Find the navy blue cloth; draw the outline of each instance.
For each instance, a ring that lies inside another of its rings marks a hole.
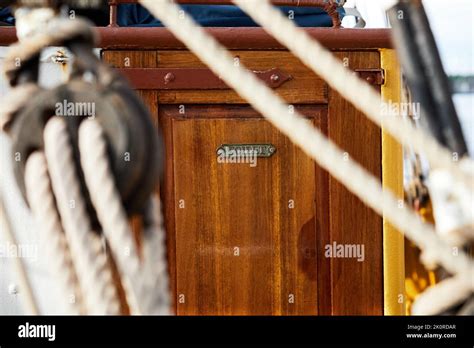
[[[182,5],[183,9],[188,13],[201,25],[207,27],[254,27],[258,25],[241,10],[235,6],[229,6],[189,5]],[[294,14],[294,20],[299,26],[306,27],[328,27],[332,26],[331,18],[322,9],[311,7],[280,7],[281,11],[286,15]],[[149,12],[140,5],[120,5],[118,12],[118,22],[120,26],[150,27],[163,26],[160,21],[156,20]],[[11,8],[0,8],[0,22],[14,25],[15,21],[10,9]],[[344,15],[344,10],[340,9],[341,19]]]
[[[10,9],[10,8],[6,7],[8,8],[0,8],[0,22],[6,23],[10,25],[14,25],[15,21]]]
[[[258,26],[255,22],[236,6],[226,5],[182,5],[182,8],[194,18],[201,26],[208,27],[253,27]],[[319,8],[311,7],[280,7],[281,11],[286,15],[294,14],[294,19],[297,24],[302,27],[332,27],[332,21],[329,15]],[[118,24],[121,26],[144,27],[158,27],[163,26],[161,22],[156,19],[144,8],[140,5],[120,5],[118,11]],[[344,10],[340,9],[341,19],[344,15]]]

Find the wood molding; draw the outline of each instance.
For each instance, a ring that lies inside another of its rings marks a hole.
[[[168,29],[158,27],[148,28],[126,27],[101,27],[97,28],[99,35],[99,48],[110,49],[133,49],[142,50],[185,49],[184,45],[170,33]],[[349,49],[354,50],[369,49],[392,48],[391,29],[343,29],[321,28],[305,28],[304,30],[312,37],[329,49]],[[206,30],[228,49],[269,50],[281,50],[286,48],[261,28],[233,27],[231,28],[206,28]],[[7,46],[17,41],[15,27],[0,27],[0,46]]]
[[[405,315],[405,287],[404,283],[405,275],[404,252],[404,235],[397,230],[384,215],[383,222],[384,288],[384,315]],[[394,138],[383,129],[382,134],[382,180],[384,189],[390,189],[399,199],[403,200],[404,193],[403,186],[403,148]],[[381,90],[383,99],[398,104],[401,100],[401,75],[395,51],[390,49],[383,49],[380,51],[381,59],[381,67],[385,70],[386,78],[386,82]]]

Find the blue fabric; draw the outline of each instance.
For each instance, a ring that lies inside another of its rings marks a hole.
[[[242,11],[235,6],[220,6],[198,5],[182,5],[183,9],[193,16],[194,19],[201,25],[207,27],[254,27],[258,25]],[[157,26],[162,26],[161,22],[157,20],[145,9],[140,5],[120,5],[118,13],[118,22],[120,26],[152,27]],[[307,7],[280,7],[281,11],[286,15],[293,11],[295,21],[299,26],[306,27],[329,27],[333,25],[331,19],[322,9]],[[9,24],[14,25],[15,21],[9,7],[0,9],[0,21]],[[341,18],[345,15],[342,8],[340,11]]]
[[[253,27],[258,26],[255,22],[236,6],[224,5],[217,5],[213,6],[207,5],[182,5],[182,8],[194,18],[201,26],[208,27]],[[332,21],[330,16],[321,9],[312,7],[280,7],[281,11],[286,15],[290,15],[293,10],[294,19],[299,26],[306,27],[332,27]],[[118,24],[121,26],[148,27],[163,26],[161,22],[157,20],[145,9],[140,5],[120,5],[118,11]],[[345,12],[342,8],[340,11],[341,18],[344,16]]]
[[[2,22],[12,25],[16,24],[15,23],[14,18],[10,10],[10,8],[6,7],[8,8],[0,8],[0,22]]]

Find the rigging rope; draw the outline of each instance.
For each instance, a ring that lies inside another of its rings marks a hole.
[[[86,210],[85,202],[81,191],[72,151],[71,144],[65,121],[60,118],[52,118],[47,124],[44,132],[45,152],[52,183],[52,187],[57,201],[57,205],[63,224],[81,286],[82,293],[89,314],[110,314],[115,315],[120,314],[120,308],[117,291],[115,287],[109,261],[103,249],[102,242],[97,232],[92,230],[90,218]]]
[[[55,199],[52,191],[51,182],[48,172],[46,159],[43,153],[37,152],[29,157],[26,167],[25,176],[25,180],[30,207],[36,221],[40,228],[40,236],[41,243],[46,251],[48,256],[48,262],[51,266],[51,271],[61,288],[62,294],[68,305],[67,314],[85,314],[85,310],[82,296],[76,272],[74,268],[72,257],[56,206]]]
[[[152,258],[149,251],[144,258],[144,263],[140,262],[137,247],[112,175],[107,154],[106,144],[101,127],[96,121],[88,120],[82,123],[79,132],[79,145],[83,170],[91,198],[103,227],[103,231],[110,244],[112,252],[116,261],[126,289],[127,299],[132,310],[132,314],[168,314],[169,303],[167,297],[161,292],[150,291],[163,280],[162,289],[168,282],[163,271],[165,263],[162,245],[158,250],[153,250],[151,254],[158,253],[159,259]],[[158,225],[159,221],[145,233],[152,239],[157,238],[161,242],[165,231]],[[158,246],[154,242],[153,247]],[[154,264],[155,259],[158,263]]]
[[[455,276],[442,281],[435,286],[427,289],[417,297],[412,307],[412,315],[436,315],[444,312],[456,305],[458,305],[473,294],[474,284],[473,286],[474,279],[471,278],[471,286],[468,286],[462,277]]]
[[[265,30],[284,45],[308,67],[327,82],[330,86],[361,111],[372,121],[395,137],[399,142],[406,146],[411,146],[419,153],[425,154],[434,168],[445,168],[458,176],[470,189],[474,189],[474,176],[461,168],[453,159],[453,154],[441,145],[430,135],[420,128],[416,128],[409,122],[404,122],[400,115],[389,112],[382,112],[380,95],[368,84],[364,82],[349,69],[345,67],[342,62],[316,40],[285,16],[266,0],[233,0],[233,2],[241,8],[257,23]],[[467,156],[463,161],[474,163]]]
[[[391,191],[384,190],[379,181],[356,162],[350,159],[345,160],[344,152],[332,142],[325,137],[319,130],[309,125],[298,112],[290,113],[288,105],[245,68],[235,65],[233,58],[226,49],[222,46],[190,17],[183,14],[181,8],[169,0],[140,0],[141,4],[166,25],[174,35],[178,38],[195,54],[242,97],[246,100],[267,119],[306,153],[362,200],[366,204],[379,214],[387,217],[390,222],[404,232],[406,236],[422,249],[430,252],[440,264],[452,274],[458,274],[468,286],[472,287],[471,280],[474,276],[474,263],[463,251],[455,256],[452,251],[436,234],[433,228],[422,223],[417,215],[400,205]],[[380,104],[379,98],[376,105]]]
[[[169,314],[169,310],[171,303],[169,288],[168,269],[166,259],[166,245],[164,225],[161,203],[161,200],[155,196],[150,199],[145,215],[144,248],[143,257],[145,261],[145,273],[150,275],[150,282],[154,285],[158,298],[155,300],[160,304],[159,313],[164,314]]]

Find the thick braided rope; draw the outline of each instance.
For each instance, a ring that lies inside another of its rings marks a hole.
[[[46,159],[43,153],[36,152],[30,156],[26,164],[25,179],[29,204],[33,214],[41,229],[40,239],[42,244],[46,250],[48,257],[48,264],[55,278],[59,284],[67,306],[67,314],[85,314],[85,309],[82,302],[82,297],[79,284],[65,236],[57,210],[49,176],[47,166]]]
[[[435,286],[427,289],[421,294],[418,296],[413,304],[412,311],[412,315],[438,315],[463,302],[474,294],[473,290],[474,286],[472,283],[470,287],[466,285],[463,279],[458,276],[454,276],[441,282]],[[470,282],[474,282],[473,278]]]
[[[457,315],[462,316],[472,316],[474,312],[474,296],[471,296],[469,300],[465,303],[463,305],[457,314]]]
[[[64,120],[59,118],[52,118],[46,126],[44,134],[46,156],[54,193],[57,201],[57,206],[60,213],[81,287],[88,314],[108,314],[115,315],[120,314],[120,305],[116,288],[113,281],[112,271],[107,257],[103,249],[100,237],[94,234],[81,192],[69,137]]]
[[[155,284],[150,283],[149,269],[141,264],[136,244],[124,209],[112,175],[107,154],[106,144],[101,127],[96,121],[88,120],[81,125],[79,132],[79,146],[81,154],[81,162],[91,199],[103,228],[104,233],[109,243],[126,291],[127,299],[133,314],[160,314],[161,306],[155,288]]]
[[[436,260],[451,273],[455,274],[460,273],[466,277],[466,282],[474,277],[474,264],[465,253],[461,252],[455,256],[450,248],[441,241],[432,227],[422,223],[417,215],[400,205],[397,199],[391,191],[383,189],[379,181],[357,163],[349,158],[345,160],[344,152],[332,142],[325,137],[319,130],[313,127],[297,112],[291,113],[287,104],[271,90],[262,83],[251,73],[243,67],[234,65],[233,57],[213,37],[208,34],[188,16],[182,16],[181,8],[168,0],[140,0],[140,3],[148,9],[170,29],[173,33],[179,39],[232,88],[284,134],[305,152],[377,213],[386,216],[388,220],[423,250],[429,250],[436,256]]]
[[[170,314],[171,303],[166,253],[166,243],[165,239],[166,235],[163,225],[163,217],[160,198],[154,195],[150,199],[145,214],[144,224],[145,222],[143,249],[144,247],[143,257],[146,269],[145,273],[149,275],[150,284],[157,296],[158,305],[160,306],[160,314]],[[152,297],[153,301],[156,298]]]
[[[240,7],[269,33],[292,52],[307,66],[322,78],[335,90],[362,112],[371,120],[394,136],[399,142],[406,146],[412,146],[419,153],[425,154],[433,167],[448,169],[467,184],[469,188],[474,189],[474,173],[469,173],[462,170],[453,159],[453,154],[441,145],[431,136],[420,128],[416,128],[409,122],[403,122],[402,115],[395,114],[388,112],[382,112],[380,95],[368,84],[359,78],[328,50],[274,7],[266,0],[233,0],[234,3]],[[472,162],[467,156],[464,160]]]

